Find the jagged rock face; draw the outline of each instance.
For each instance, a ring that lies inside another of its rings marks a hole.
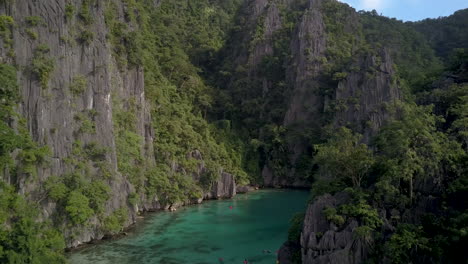
[[[262,175],[265,186],[284,186],[303,187],[310,186],[310,181],[304,178],[297,166],[305,154],[310,156],[311,146],[310,134],[329,124],[335,127],[344,126],[350,127],[356,132],[363,134],[363,142],[368,142],[390,116],[387,106],[401,98],[392,59],[388,50],[383,47],[379,54],[373,55],[359,53],[361,23],[358,14],[353,11],[347,12],[344,17],[343,34],[355,35],[356,41],[351,49],[353,56],[352,70],[344,78],[332,83],[328,66],[338,63],[329,58],[330,43],[336,42],[331,29],[327,29],[328,14],[324,11],[333,0],[285,1],[275,1],[255,0],[244,5],[245,32],[237,36],[249,47],[238,51],[234,57],[235,64],[246,68],[246,74],[252,83],[256,83],[257,94],[261,94],[262,101],[269,97],[274,83],[261,73],[262,59],[268,56],[275,56],[283,59],[285,81],[289,90],[285,93],[282,125],[288,130],[286,138],[288,164],[287,173],[275,171],[267,161],[263,166]],[[274,39],[286,23],[290,23],[280,10],[294,10],[301,13],[290,36],[288,55],[281,58],[275,49]],[[261,37],[255,29],[260,25],[263,30]],[[300,11],[296,10],[299,3],[302,7]],[[262,109],[260,117],[268,110]],[[323,93],[329,89],[332,93]],[[262,138],[262,131],[258,137]]]
[[[228,173],[222,172],[220,176],[218,181],[214,183],[209,193],[205,194],[205,199],[211,199],[230,198],[236,195],[236,184],[234,178],[234,176]]]
[[[321,0],[310,0],[308,9],[303,16],[296,30],[294,37],[291,42],[292,63],[288,71],[289,78],[294,87],[293,95],[284,119],[284,126],[294,127],[295,130],[302,131],[315,125],[320,123],[319,118],[323,108],[324,101],[322,97],[317,94],[321,84],[319,78],[322,67],[321,58],[325,57],[326,45],[326,39],[325,24],[320,9],[322,2]],[[309,144],[301,138],[288,141],[291,164],[296,164],[301,154],[304,153]],[[288,174],[290,178],[296,177],[294,165]]]
[[[257,3],[259,9],[254,12],[260,14],[260,10],[264,9],[263,14],[265,17],[263,24],[264,32],[261,41],[253,47],[253,51],[249,54],[249,58],[248,62],[250,71],[253,72],[258,69],[257,67],[261,62],[264,56],[273,54],[273,42],[272,38],[274,33],[281,28],[282,24],[280,15],[277,6],[273,3],[267,7],[262,4],[267,1],[256,1],[262,3]],[[262,23],[262,21],[259,22]]]
[[[18,81],[22,101],[17,111],[26,118],[29,131],[36,143],[50,147],[52,154],[51,162],[43,168],[39,168],[37,178],[32,181],[28,175],[20,175],[12,184],[19,186],[19,191],[31,200],[40,201],[43,218],[50,218],[57,212],[58,208],[55,202],[45,197],[44,182],[51,176],[61,176],[74,171],[74,167],[65,160],[73,155],[73,142],[81,141],[84,146],[94,142],[106,151],[104,161],[108,165],[113,177],[105,180],[105,184],[110,187],[110,197],[104,206],[103,216],[106,217],[119,208],[129,208],[127,227],[134,222],[138,211],[150,211],[164,208],[157,197],[147,197],[141,194],[139,207],[130,204],[127,197],[136,191],[127,177],[118,170],[116,143],[115,116],[117,109],[122,112],[133,110],[135,115],[134,132],[141,137],[140,150],[144,160],[150,165],[155,163],[153,148],[154,133],[151,122],[150,104],[145,100],[144,70],[137,66],[127,67],[119,64],[108,38],[110,31],[105,21],[105,3],[101,1],[90,1],[89,14],[93,22],[85,25],[76,14],[68,19],[65,13],[67,1],[39,1],[17,0],[0,4],[0,13],[13,17],[16,25],[13,29],[13,47],[15,54],[14,59],[7,56],[8,51],[4,46],[0,47],[1,61],[18,64]],[[69,224],[62,223],[68,247],[74,247],[94,239],[100,239],[104,236],[103,225],[97,217],[93,217],[87,226],[69,228]],[[54,66],[45,87],[32,72],[31,65],[38,47],[47,47],[45,56],[53,61]],[[236,195],[234,176],[220,171],[219,180],[205,197],[210,198],[227,198]],[[94,132],[84,133],[80,132],[82,124],[76,119],[79,114],[94,112],[92,119]],[[125,20],[125,1],[114,1],[117,13],[115,18],[131,27],[135,27]],[[73,82],[79,77],[85,84],[79,94],[72,90]],[[92,32],[92,37],[88,42],[80,40],[80,33],[85,30]],[[72,5],[75,11],[82,9],[82,1],[73,1]],[[39,19],[39,23],[32,28],[26,21],[30,18]],[[28,29],[38,33],[35,37],[28,33]],[[91,173],[97,174],[97,168],[91,167]],[[154,4],[156,8],[162,1],[155,0]]]
[[[360,226],[357,220],[353,218],[348,218],[344,225],[338,227],[332,222],[327,220],[324,209],[329,208],[339,208],[339,206],[350,202],[350,196],[344,192],[333,195],[327,194],[319,197],[314,201],[307,208],[300,240],[300,247],[302,258],[302,263],[307,264],[323,264],[334,263],[339,264],[343,263],[354,264],[362,263],[371,256],[375,240],[372,238],[360,238],[356,232],[356,228]],[[417,225],[421,225],[424,218],[428,214],[441,214],[438,208],[440,208],[440,198],[431,195],[421,197],[414,201],[411,209],[403,208],[398,209],[392,208],[379,207],[378,211],[379,215],[384,222],[379,232],[381,237],[386,238],[396,230],[398,222],[409,223]],[[290,243],[283,245],[281,257],[288,261],[291,259],[291,254],[287,253],[296,247]],[[389,260],[384,258],[380,263],[389,263]]]
[[[241,8],[243,21],[241,24],[242,29],[235,35],[236,39],[239,39],[243,46],[239,49],[232,50],[235,63],[239,65],[249,65],[249,72],[252,72],[255,67],[261,60],[263,56],[272,52],[271,44],[268,37],[272,37],[269,34],[273,32],[271,26],[274,28],[279,27],[280,22],[279,18],[275,14],[276,7],[268,7],[269,1],[267,0],[256,0],[252,1],[246,1]],[[265,27],[265,31],[262,37],[265,40],[260,42],[250,52],[248,43],[252,41],[254,36],[245,32],[254,31],[257,26],[257,23],[261,23]],[[265,17],[265,21],[258,21],[261,16]],[[268,12],[268,16],[264,15]]]
[[[336,127],[343,126],[352,126],[356,132],[362,133],[364,142],[369,143],[371,137],[376,135],[379,129],[390,116],[387,107],[401,98],[400,91],[395,79],[395,72],[393,68],[393,61],[390,56],[388,51],[384,49],[378,56],[370,55],[366,55],[360,58],[354,66],[360,70],[349,73],[345,79],[338,84],[335,97],[337,102],[344,105],[335,115],[335,119],[334,123]]]
[[[318,198],[307,209],[300,243],[301,245],[302,263],[307,264],[324,264],[328,263],[335,264],[355,264],[362,263],[366,258],[370,249],[369,244],[365,243],[362,239],[356,238],[354,231],[358,224],[355,220],[348,221],[343,228],[339,229],[332,223],[327,220],[323,212],[326,207],[334,208],[345,201],[347,197],[342,195],[332,196],[327,194]]]
[[[309,124],[315,122],[314,117],[316,118],[322,108],[323,103],[321,98],[315,94],[319,87],[318,79],[322,64],[319,59],[323,57],[326,50],[326,39],[325,26],[320,8],[321,1],[310,1],[310,6],[303,16],[297,28],[291,43],[291,49],[293,60],[289,70],[290,80],[294,85],[293,96],[284,120],[285,125],[292,125],[296,123]],[[300,144],[292,146],[293,152],[300,152],[297,148],[301,148]]]
[[[213,183],[210,190],[205,192],[203,196],[204,199],[214,199],[231,198],[236,195],[236,184],[235,179],[233,175],[220,170],[217,181]],[[207,172],[207,170],[203,161],[203,157],[200,151],[196,150],[190,153],[187,157],[201,161],[198,166],[197,172],[192,174],[192,178],[196,181],[199,181],[203,174]]]
[[[70,173],[73,168],[63,160],[71,155],[73,142],[79,140],[85,144],[96,142],[102,147],[107,149],[105,160],[114,172],[114,179],[106,181],[111,189],[111,197],[105,206],[106,215],[119,208],[128,207],[127,196],[134,190],[128,180],[117,171],[117,163],[113,121],[113,112],[112,97],[125,98],[134,98],[136,103],[140,106],[136,113],[136,132],[145,140],[141,142],[141,150],[148,159],[152,159],[152,151],[146,151],[143,146],[147,144],[149,150],[152,150],[153,132],[149,123],[151,118],[144,94],[144,78],[142,68],[119,69],[106,38],[108,31],[104,19],[104,8],[102,3],[98,2],[90,7],[90,13],[94,22],[86,27],[94,34],[93,40],[87,45],[79,43],[71,44],[65,39],[73,38],[77,27],[77,21],[67,21],[64,13],[66,1],[38,1],[18,0],[9,5],[7,9],[0,11],[13,17],[18,26],[14,28],[13,34],[15,61],[20,68],[18,77],[22,102],[18,110],[27,120],[28,128],[34,140],[50,147],[53,154],[50,166],[38,170],[38,181],[33,181],[23,178],[18,179],[20,191],[36,201],[43,191],[41,185],[49,176]],[[50,51],[46,55],[54,61],[54,68],[46,87],[41,87],[41,83],[30,74],[30,67],[36,49],[41,45],[46,45]],[[94,219],[89,227],[69,242],[68,246],[75,246],[80,243],[103,236],[98,220]],[[76,120],[76,115],[87,111],[93,111],[97,113],[94,118],[95,133],[79,134],[80,125]],[[31,39],[26,32],[27,17],[38,17],[43,21],[33,28],[37,33],[37,39]],[[70,88],[76,76],[82,76],[87,82],[81,94],[74,96]],[[52,215],[55,210],[55,204],[47,199],[41,199],[45,217]],[[133,221],[133,213],[129,218],[129,223]],[[80,9],[78,3],[75,8]],[[118,11],[122,12],[122,5]]]
[[[323,78],[327,75],[325,63],[333,63],[333,61],[323,62],[327,55],[328,41],[327,25],[324,20],[323,7],[326,1],[317,0],[309,2],[309,6],[298,25],[291,43],[292,62],[288,70],[287,77],[294,88],[290,103],[284,119],[284,125],[290,129],[292,133],[299,134],[319,128],[329,122],[335,127],[346,126],[350,127],[356,132],[363,134],[363,141],[369,143],[371,137],[375,135],[386,120],[390,118],[388,106],[401,98],[400,90],[396,81],[396,73],[393,67],[393,61],[388,50],[383,48],[378,55],[356,55],[357,59],[351,68],[357,69],[347,74],[345,78],[332,87],[333,93],[328,95],[321,93],[322,89],[330,85],[330,80]],[[310,138],[294,136],[288,139],[289,157],[291,166],[287,178],[307,184],[306,180],[300,180],[302,175],[297,175],[296,166],[301,156],[311,147]],[[358,36],[359,24],[359,18],[355,12],[347,15],[344,31]],[[330,120],[323,119],[329,110],[331,102],[336,105]],[[263,175],[268,179],[268,174]]]

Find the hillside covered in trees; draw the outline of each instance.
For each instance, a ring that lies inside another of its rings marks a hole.
[[[461,263],[468,257],[464,249],[468,241],[468,10],[461,10],[449,17],[405,23],[370,12],[358,11],[335,0],[108,0],[50,1],[2,0],[0,8],[0,263],[64,263],[63,250],[118,233],[136,221],[138,212],[174,208],[208,199],[228,198],[247,186],[311,188],[311,199],[307,211],[293,219],[289,237],[279,254],[280,263]]]

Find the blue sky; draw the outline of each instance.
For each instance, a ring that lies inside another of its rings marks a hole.
[[[358,10],[372,10],[374,9],[385,16],[390,17],[394,17],[401,20],[408,21],[414,21],[421,20],[425,18],[436,18],[440,16],[447,16],[453,14],[456,10],[468,8],[468,0],[338,0],[342,2],[347,3]]]

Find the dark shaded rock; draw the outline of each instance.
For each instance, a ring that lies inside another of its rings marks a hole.
[[[278,255],[277,260],[278,260],[280,264],[291,264],[295,263],[293,258],[298,257],[296,254],[300,255],[301,248],[299,244],[292,242],[285,242],[281,247],[278,252]]]
[[[255,188],[257,187],[246,185],[248,186],[238,186],[240,185],[236,186],[236,192],[239,193],[246,193],[251,192],[257,189]]]
[[[355,220],[348,221],[345,226],[339,229],[327,220],[323,212],[325,208],[330,207],[334,208],[343,203],[349,198],[344,194],[338,194],[334,196],[328,194],[323,196],[318,197],[316,201],[310,204],[306,212],[303,230],[301,234],[301,239],[302,263],[307,264],[323,263],[350,264],[362,263],[367,257],[370,251],[370,241],[365,241],[355,236],[354,231],[359,225]]]
[[[356,132],[363,134],[363,138],[364,142],[369,143],[371,137],[375,135],[382,126],[391,116],[387,108],[401,99],[400,90],[395,80],[395,71],[393,68],[393,62],[387,50],[383,49],[378,56],[374,55],[363,55],[353,66],[362,70],[354,71],[348,74],[346,78],[338,84],[335,97],[336,101],[345,105],[344,110],[338,111],[335,115],[334,126],[352,126]]]
[[[290,188],[309,188],[310,186],[310,181],[299,177],[292,177],[294,178],[288,177],[289,178],[284,177],[280,177],[274,174],[272,170],[266,165],[265,165],[262,171],[262,177],[264,181],[264,186],[268,187],[279,188],[283,187]]]
[[[208,199],[231,198],[236,195],[236,185],[234,175],[221,171],[219,173],[218,180],[211,185],[211,190],[204,194],[204,199]],[[188,154],[187,157],[188,159],[192,158],[200,161],[197,168],[197,172],[193,173],[192,176],[195,181],[199,181],[203,174],[207,172],[204,161],[203,162],[203,157],[201,151],[195,150]],[[198,201],[195,202],[199,203]]]
[[[236,184],[234,178],[234,176],[228,173],[222,172],[220,175],[219,180],[213,184],[211,191],[204,196],[205,199],[214,199],[227,198],[231,198],[236,195]]]
[[[302,131],[318,125],[319,116],[322,112],[324,102],[323,98],[316,93],[320,86],[319,78],[322,68],[322,59],[325,55],[326,47],[326,38],[325,25],[321,11],[322,0],[309,1],[309,6],[298,24],[290,44],[292,58],[292,62],[289,67],[287,74],[289,81],[294,88],[290,103],[284,119],[284,125],[296,131]],[[290,154],[290,164],[296,164],[299,158],[306,150],[309,145],[308,139],[295,137],[294,139],[288,141],[288,146]],[[291,178],[297,178],[294,166],[288,173]]]

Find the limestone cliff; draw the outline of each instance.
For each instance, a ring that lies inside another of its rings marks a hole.
[[[284,119],[284,125],[291,127],[296,131],[303,132],[319,125],[324,105],[324,99],[318,92],[322,84],[320,80],[321,72],[323,69],[323,63],[321,59],[325,56],[326,46],[326,33],[325,24],[321,10],[322,1],[309,1],[308,6],[295,30],[294,37],[291,42],[291,47],[292,62],[289,68],[289,78],[294,87],[290,103]],[[309,139],[300,136],[288,141],[289,157],[290,161],[293,166],[288,173],[290,177],[294,177],[296,173],[295,165],[310,145]]]
[[[128,56],[118,50],[112,40],[116,25],[124,25],[128,32],[138,30],[139,25],[130,19],[131,7],[124,1],[39,1],[19,0],[0,2],[0,15],[13,18],[14,24],[11,28],[11,39],[2,39],[0,47],[1,62],[15,65],[21,97],[17,112],[26,119],[27,128],[33,139],[40,145],[50,147],[51,156],[47,164],[37,169],[37,177],[27,173],[5,174],[5,181],[17,186],[18,191],[32,201],[39,201],[43,218],[54,220],[64,233],[69,248],[91,240],[102,238],[107,231],[104,226],[104,221],[123,208],[127,215],[124,226],[132,225],[139,210],[154,210],[164,208],[167,204],[159,201],[158,196],[149,196],[136,190],[130,179],[130,175],[119,162],[128,159],[128,166],[142,167],[141,174],[156,163],[153,144],[155,137],[151,113],[152,105],[145,97],[145,76],[143,66],[130,65]],[[105,184],[108,197],[104,202],[102,212],[88,220],[87,225],[76,225],[60,216],[63,207],[55,200],[48,197],[46,185],[52,176],[63,178],[73,175],[90,179],[92,185],[97,182]],[[234,175],[219,171],[217,181],[212,184],[212,189],[205,194],[203,198],[220,198],[231,197],[236,194]],[[124,149],[133,137],[132,146],[139,158],[130,160]],[[152,1],[154,5],[147,8],[157,8],[162,1]],[[139,202],[129,201],[136,198]]]
[[[53,152],[49,167],[38,170],[38,179],[34,180],[25,175],[20,175],[16,181],[21,192],[27,194],[32,199],[38,199],[44,191],[42,187],[47,178],[52,175],[62,175],[73,170],[74,166],[66,163],[65,158],[72,156],[73,143],[79,140],[83,145],[79,148],[95,142],[101,147],[108,149],[102,160],[114,174],[113,179],[106,182],[111,187],[113,195],[106,205],[106,215],[117,209],[128,206],[127,197],[133,190],[127,179],[117,171],[117,162],[113,123],[113,113],[114,107],[112,97],[125,98],[134,98],[137,103],[142,106],[138,112],[137,132],[142,138],[141,146],[146,142],[152,143],[152,131],[148,127],[149,114],[144,97],[143,72],[139,69],[127,69],[119,70],[106,39],[107,29],[104,19],[102,3],[89,6],[89,14],[94,20],[87,30],[94,33],[94,38],[88,43],[75,42],[81,33],[78,18],[68,19],[65,14],[65,1],[16,1],[11,4],[3,5],[1,12],[13,17],[16,25],[13,32],[14,57],[10,59],[19,66],[18,79],[23,100],[17,110],[28,120],[28,128],[34,140],[43,145],[48,145]],[[46,81],[32,72],[31,65],[40,55],[48,58],[53,66]],[[75,238],[69,245],[75,245],[103,235],[95,225]],[[55,203],[45,198],[41,204],[44,208],[44,217],[50,217],[55,211]],[[79,77],[83,84],[78,95],[73,90],[73,84]],[[89,131],[83,132],[83,122],[92,122]],[[35,18],[38,22],[34,25],[30,25],[29,19]],[[85,8],[77,4],[76,9]],[[92,117],[88,116],[90,112],[95,113]],[[6,58],[6,52],[1,56]],[[93,220],[96,226],[98,220]]]
[[[327,220],[323,212],[327,208],[333,208],[345,202],[347,197],[342,195],[337,197],[326,195],[319,198],[308,207],[304,221],[304,227],[301,236],[301,245],[302,263],[312,264],[317,263],[361,263],[367,259],[372,241],[368,241],[359,238],[355,232],[359,224],[354,220],[349,220],[343,227],[339,227]]]
[[[363,22],[354,9],[330,0],[290,1],[259,1],[250,2],[242,10],[241,15],[250,18],[243,20],[244,31],[235,33],[236,39],[243,39],[241,47],[235,50],[228,59],[235,62],[236,71],[231,84],[231,94],[248,110],[240,109],[240,115],[250,116],[241,121],[245,127],[251,126],[249,118],[258,117],[260,124],[269,122],[277,126],[275,137],[280,137],[282,141],[271,145],[271,125],[263,126],[257,125],[253,127],[259,131],[256,136],[268,146],[263,148],[265,158],[259,162],[262,172],[263,184],[267,186],[282,186],[303,187],[310,186],[310,178],[303,164],[312,154],[312,144],[322,141],[321,128],[328,125],[334,127],[347,126],[364,135],[364,139],[367,143],[389,117],[388,106],[402,98],[394,65],[393,53],[384,45],[377,54],[370,54],[362,50],[366,42],[362,35]],[[262,101],[261,107],[251,111],[249,107],[250,103]]]

